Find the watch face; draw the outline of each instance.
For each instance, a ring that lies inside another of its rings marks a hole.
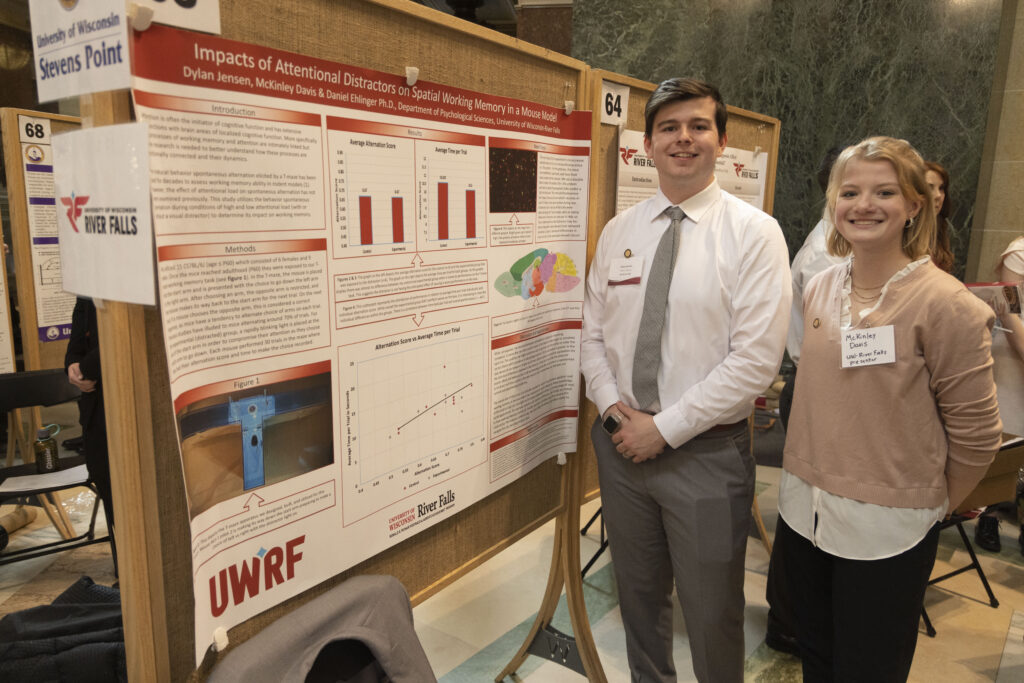
[[[602,425],[603,429],[609,434],[612,434],[616,431],[620,424],[620,420],[613,415],[609,415],[603,422]]]

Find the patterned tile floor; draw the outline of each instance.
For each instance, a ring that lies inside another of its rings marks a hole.
[[[540,603],[550,565],[553,524],[547,524],[414,609],[417,631],[440,683],[491,682],[514,655],[528,632]],[[1023,681],[1024,675],[1024,562],[1018,545],[1016,525],[1006,518],[1002,525],[1002,552],[977,551],[1000,604],[995,610],[989,606],[977,574],[965,573],[928,590],[926,605],[939,634],[933,639],[921,633],[910,680],[924,682]],[[84,573],[100,583],[112,583],[113,574],[108,545],[93,546],[0,568],[0,615],[50,601]],[[763,641],[767,608],[764,593],[769,554],[756,538],[750,538],[746,555],[746,681],[769,683],[802,680],[798,659],[770,650]],[[583,584],[591,627],[608,681],[628,681],[624,642],[609,553],[602,554]],[[531,683],[568,683],[585,680],[581,675],[532,655],[511,679]],[[758,467],[758,499],[767,527],[773,531],[776,517],[777,467]],[[935,575],[968,562],[959,536],[952,528],[941,537]],[[692,681],[685,625],[676,611],[674,651],[680,681]],[[43,514],[34,523],[13,537],[11,546],[37,542],[55,533]],[[581,561],[587,561],[598,547],[596,529],[581,540]],[[563,598],[552,625],[565,633],[572,631]],[[586,505],[581,516],[587,520],[601,503],[594,501]],[[89,509],[87,499],[75,499],[75,508]],[[972,521],[966,528],[972,539],[974,531]]]

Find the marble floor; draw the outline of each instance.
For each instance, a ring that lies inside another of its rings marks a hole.
[[[539,606],[550,561],[552,529],[549,525],[519,542],[414,609],[417,630],[440,683],[464,683],[490,681],[505,667],[525,638]],[[1024,560],[1019,549],[1015,525],[1007,521],[1002,524],[1002,553],[977,552],[1000,605],[991,608],[976,572],[962,574],[928,590],[926,605],[938,633],[934,639],[925,635],[923,624],[910,680],[919,682],[1024,681]],[[802,680],[798,659],[769,649],[763,642],[767,609],[764,595],[769,553],[754,536],[748,544],[746,560],[745,681],[763,683]],[[591,627],[608,681],[628,681],[624,642],[609,554],[605,552],[586,576],[584,591]],[[556,683],[586,680],[581,675],[532,655],[512,679],[533,683]],[[955,528],[943,531],[934,576],[970,562]],[[778,468],[758,467],[758,499],[769,531],[774,530]],[[681,612],[676,612],[674,652],[679,681],[694,681]],[[581,541],[581,562],[586,562],[599,546],[594,531]],[[572,632],[564,597],[552,625],[564,632]],[[586,505],[581,515],[584,520],[600,505],[598,500]],[[973,521],[966,528],[973,539]]]
[[[414,608],[415,626],[440,683],[478,683],[494,680],[522,644],[540,604],[551,559],[553,526],[550,522]],[[1024,681],[1024,562],[1017,543],[1016,525],[1007,519],[1002,523],[1002,553],[978,552],[1000,605],[991,608],[976,573],[967,572],[929,589],[925,604],[939,634],[929,639],[922,629],[910,680],[923,682]],[[0,615],[50,601],[83,574],[108,585],[115,579],[108,545],[102,544],[0,567]],[[746,680],[764,683],[801,680],[798,659],[771,650],[763,643],[767,607],[764,596],[769,553],[755,536],[748,543],[746,559]],[[599,558],[584,580],[584,592],[591,626],[607,681],[628,681],[624,639],[608,552]],[[508,681],[547,683],[583,681],[584,677],[547,660],[532,655]],[[758,466],[758,500],[769,531],[775,527],[778,468]],[[954,528],[942,533],[935,575],[967,563],[967,555]],[[678,610],[676,614],[674,652],[680,681],[695,680],[690,667],[685,626]],[[12,535],[11,548],[57,536],[46,517],[40,514],[32,525]],[[73,522],[87,524],[91,492],[81,491],[68,496]],[[596,527],[581,540],[581,563],[590,558],[599,547]],[[552,626],[569,634],[572,630],[563,597]],[[585,521],[601,504],[597,500],[586,504],[581,515]],[[973,521],[966,528],[973,538]]]

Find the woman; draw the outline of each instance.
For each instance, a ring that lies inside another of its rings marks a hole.
[[[949,273],[954,273],[955,259],[951,246],[952,226],[948,218],[952,211],[952,203],[948,195],[948,190],[950,179],[948,171],[937,162],[925,162],[926,170],[926,181],[929,187],[936,215],[936,239],[932,255],[936,265],[943,270]]]
[[[929,255],[935,236],[935,214],[921,158],[906,141],[875,136],[843,151],[832,170],[827,196],[834,229],[827,238],[830,254],[853,257],[822,272],[810,281],[804,293],[805,334],[785,450],[780,495],[780,519],[776,539],[784,556],[806,681],[906,681],[913,657],[924,593],[935,558],[939,522],[976,486],[1001,443],[1001,429],[991,369],[990,340],[993,312],[955,279],[934,266]]]

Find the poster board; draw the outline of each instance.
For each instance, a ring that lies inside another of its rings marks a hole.
[[[411,88],[404,76],[155,25],[132,37],[134,114],[149,129],[148,154],[164,332],[192,525],[197,663],[219,627],[229,628],[462,510],[521,477],[543,461],[576,447],[583,289],[575,264],[585,264],[590,113],[439,85],[421,77]],[[263,586],[228,582],[235,574],[272,576]],[[244,55],[241,64],[216,65],[221,54]],[[273,573],[280,559],[288,571]]]
[[[33,237],[30,226],[30,208],[26,192],[26,176],[27,154],[38,154],[29,143],[23,143],[22,126],[28,119],[38,123],[47,122],[49,136],[77,129],[80,122],[79,118],[5,107],[0,112],[3,134],[3,146],[10,210],[17,295],[25,371],[63,367],[67,335],[58,330],[50,339],[39,331],[53,326],[39,324],[38,295],[34,270],[37,266],[46,271],[45,280],[59,288],[59,262],[54,274],[45,265],[33,262]],[[66,308],[66,322],[63,313],[55,311],[48,314],[51,319],[55,316],[61,320],[61,326],[70,329],[71,313],[74,302],[74,295],[67,295],[69,302],[57,302],[60,309]],[[40,166],[52,166],[52,159],[40,158]],[[48,137],[43,150],[49,147]],[[56,250],[56,242],[51,246]]]
[[[158,311],[109,301],[99,312],[115,502],[121,574],[130,678],[141,680],[180,680],[205,677],[205,669],[193,673],[194,635],[188,519]],[[241,7],[222,8],[223,37],[395,74],[404,74],[406,66],[416,66],[424,80],[557,107],[567,101],[583,102],[586,65],[406,2],[304,2],[285,7],[264,0]],[[400,578],[416,603],[422,600],[566,509],[563,470],[551,459],[518,480],[461,513],[230,630],[231,643],[243,642],[270,622],[356,573],[388,573]],[[126,92],[83,97],[82,109],[87,125],[105,125],[130,120],[130,109]],[[252,22],[252,16],[275,16],[274,22]],[[341,26],[351,40],[336,40]]]
[[[618,127],[602,123],[596,115],[592,121],[592,134],[590,228],[587,262],[589,269],[602,228],[616,213],[616,196],[615,189],[619,163]],[[729,147],[767,154],[767,174],[764,191],[764,211],[772,213],[781,127],[778,119],[729,105],[727,131]],[[590,109],[600,112],[602,105],[602,83],[606,81],[616,86],[628,86],[628,104],[624,128],[641,132],[645,129],[644,108],[657,84],[602,70],[591,70],[589,77]],[[596,406],[588,400],[581,402],[578,440],[580,453],[583,457],[583,488],[585,500],[591,500],[600,495],[596,460],[590,437],[590,428],[597,416]]]

